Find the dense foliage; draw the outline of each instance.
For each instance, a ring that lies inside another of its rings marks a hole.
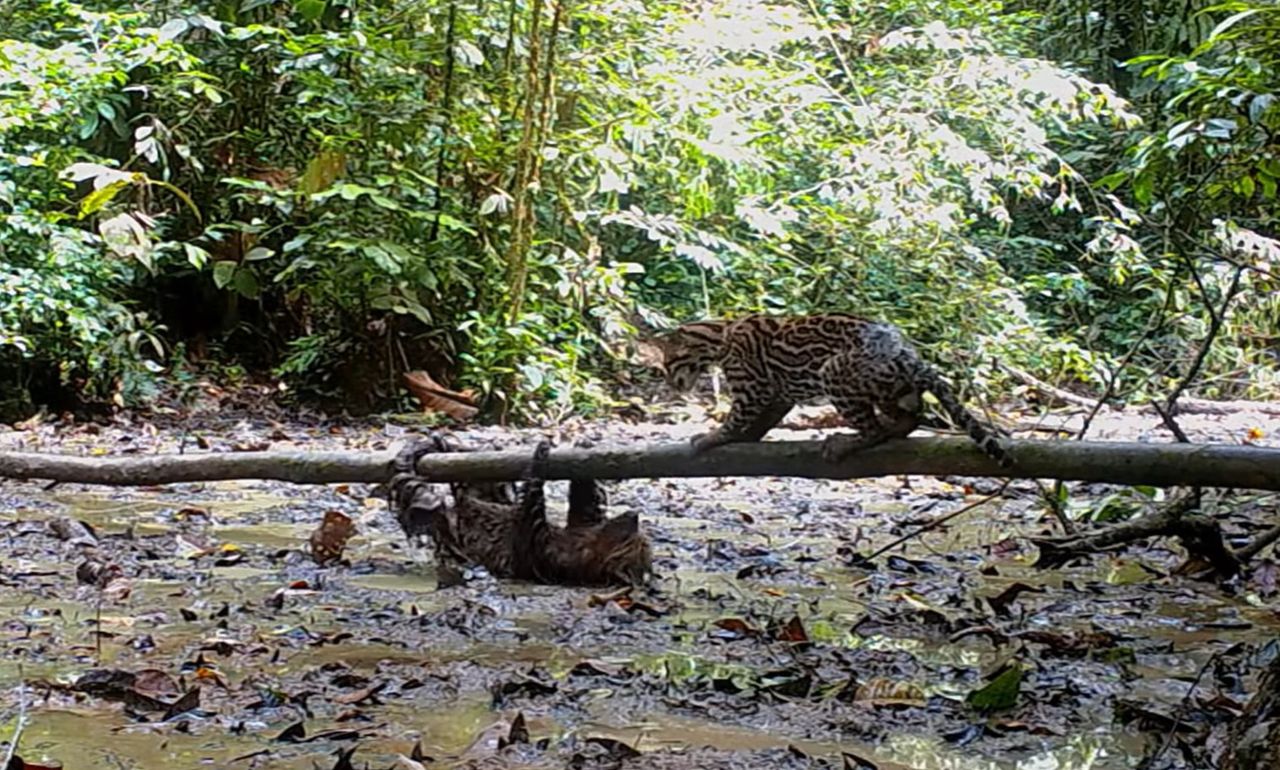
[[[851,309],[897,321],[937,357],[985,388],[999,358],[1054,380],[1106,383],[1118,359],[1133,361],[1121,394],[1155,395],[1183,374],[1211,324],[1223,327],[1204,367],[1219,394],[1265,393],[1276,386],[1275,199],[1280,175],[1276,5],[1234,2],[1172,19],[1156,1],[1096,13],[1083,3],[1056,2],[1014,12],[995,3],[886,0],[870,4],[741,0],[696,5],[631,0],[573,3],[542,0],[83,2],[15,0],[0,48],[0,318],[0,386],[55,405],[59,397],[141,401],[165,367],[233,364],[280,378],[299,396],[337,398],[350,409],[386,405],[400,393],[400,372],[425,368],[444,383],[478,390],[496,414],[557,415],[606,400],[602,377],[627,368],[633,326],[749,311]],[[23,396],[7,412],[31,408]]]

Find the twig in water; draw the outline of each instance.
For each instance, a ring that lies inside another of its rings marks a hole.
[[[1191,698],[1208,669],[1220,658],[1221,653],[1214,653],[1200,669],[1173,715],[1171,725],[1161,746],[1138,766],[1138,770],[1149,770],[1170,746],[1173,740]]]
[[[2,768],[10,767],[16,753],[16,749],[26,724],[26,710],[27,704],[25,683],[22,679],[21,666],[19,672],[19,710],[13,734],[10,741]]]
[[[1012,479],[1005,481],[996,491],[979,500],[969,504],[930,522],[914,531],[897,539],[876,551],[866,558],[866,561],[871,561],[901,544],[932,530],[953,519],[1002,495],[1012,481]]]

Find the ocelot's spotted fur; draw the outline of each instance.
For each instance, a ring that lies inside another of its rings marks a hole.
[[[404,446],[393,462],[393,476],[388,486],[388,501],[405,533],[411,540],[427,536],[433,543],[442,587],[459,582],[466,566],[482,565],[495,577],[565,585],[643,584],[651,573],[651,551],[634,512],[605,519],[605,495],[596,480],[571,480],[567,524],[562,528],[547,522],[544,483],[538,471],[551,446],[545,441],[535,450],[530,477],[519,487],[510,483],[456,483],[449,486],[452,502],[442,486],[416,475],[417,462],[427,453],[460,450],[437,432]]]
[[[713,366],[721,367],[732,399],[731,412],[719,428],[694,440],[695,452],[728,443],[758,441],[785,416],[795,404],[828,399],[858,436],[838,435],[827,438],[823,455],[831,461],[893,437],[904,437],[918,426],[923,406],[922,393],[927,390],[937,398],[952,421],[965,430],[985,453],[1006,467],[1013,461],[994,435],[961,405],[948,385],[893,325],[838,312],[798,317],[748,316],[739,319],[688,323],[653,341],[661,352],[667,383],[679,391],[689,391],[702,373]]]

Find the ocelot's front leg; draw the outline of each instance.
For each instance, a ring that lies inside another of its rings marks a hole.
[[[714,447],[726,444],[758,441],[786,415],[792,405],[788,402],[769,400],[760,397],[742,396],[735,394],[729,414],[721,425],[709,433],[695,437],[692,441],[694,453],[700,453]]]

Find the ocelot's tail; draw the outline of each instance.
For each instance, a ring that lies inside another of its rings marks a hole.
[[[922,362],[917,371],[916,386],[921,390],[926,390],[934,394],[950,418],[957,426],[965,431],[984,453],[999,463],[1001,467],[1007,468],[1013,465],[1013,458],[1002,445],[992,430],[984,425],[961,404],[950,387],[935,370]]]

